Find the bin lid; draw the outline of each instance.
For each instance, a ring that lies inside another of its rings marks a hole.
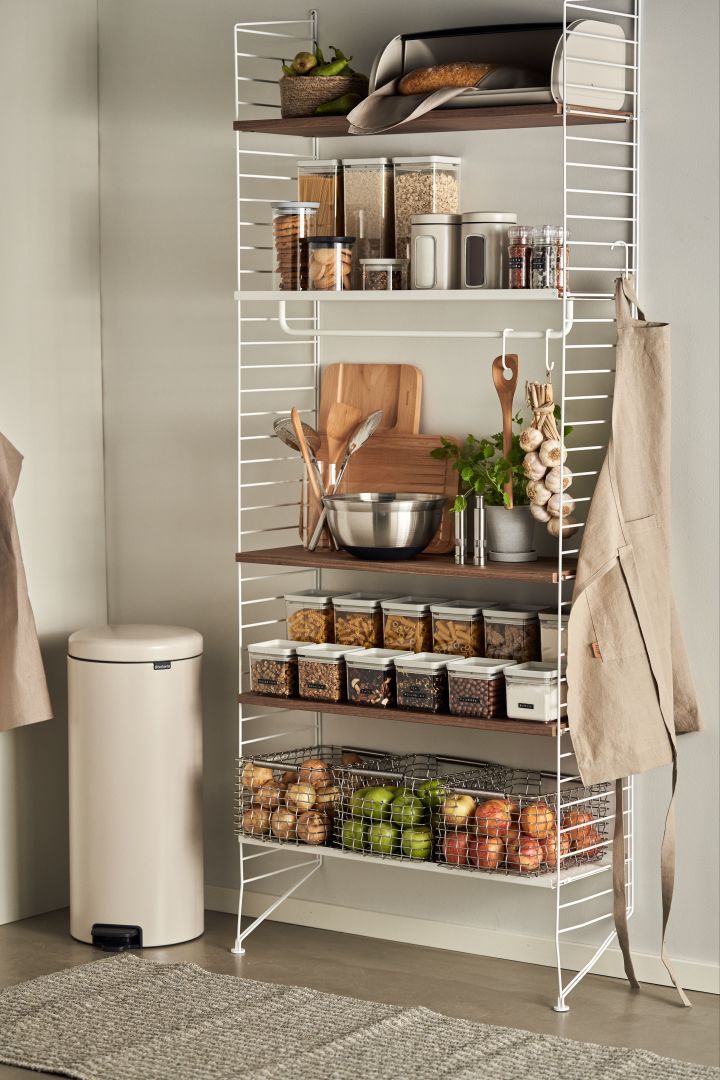
[[[183,627],[145,624],[111,624],[104,626],[84,628],[71,634],[68,643],[68,656],[77,659],[121,663],[133,663],[182,660],[201,655],[203,651],[203,636],[195,630]]]

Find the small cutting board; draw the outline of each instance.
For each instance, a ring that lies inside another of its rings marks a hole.
[[[458,492],[458,473],[453,469],[451,460],[436,460],[430,456],[430,451],[440,445],[440,436],[428,434],[400,434],[378,431],[351,459],[340,490],[344,493],[369,492],[395,492],[400,491],[447,495],[448,502],[440,528],[425,553],[438,554],[449,552],[454,545],[454,524],[450,506]]]
[[[398,433],[415,433],[419,432],[422,391],[422,373],[416,366],[404,364],[369,364],[337,363],[329,365],[322,370],[318,428],[321,433],[326,431],[328,414],[332,403],[342,402],[357,407],[364,418],[378,409],[384,410],[380,430]]]

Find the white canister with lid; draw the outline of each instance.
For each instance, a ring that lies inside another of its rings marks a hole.
[[[413,214],[411,221],[411,289],[441,290],[458,289],[460,276],[460,245],[461,215],[448,213]]]
[[[517,223],[517,214],[493,211],[475,211],[462,214],[461,239],[461,288],[501,289],[506,287],[508,278],[507,257],[508,227]]]

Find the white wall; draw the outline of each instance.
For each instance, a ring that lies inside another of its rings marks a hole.
[[[95,0],[0,0],[0,142],[4,148],[0,186],[0,430],[26,455],[15,504],[26,570],[56,719],[0,735],[0,924],[67,904],[67,802],[65,648],[68,633],[80,626],[106,621],[98,236],[97,17]]]
[[[100,0],[102,261],[111,613],[115,619],[146,618],[185,622],[206,634],[207,879],[214,904],[233,903],[237,858],[231,823],[236,725],[235,585],[232,558],[235,545],[235,439],[234,176],[232,122],[232,25],[238,18],[258,18],[255,5],[219,0],[199,6],[194,0]],[[643,294],[651,315],[675,323],[675,582],[709,730],[684,741],[681,750],[679,885],[669,944],[697,986],[708,982],[694,967],[717,963],[717,694],[715,471],[687,465],[711,460],[716,443],[717,353],[716,301],[717,295],[717,117],[713,115],[716,34],[688,37],[686,22],[672,0],[659,0],[647,10],[644,67]],[[507,948],[508,935],[548,938],[550,902],[500,884],[437,880],[330,861],[300,895],[313,903],[288,908],[290,918],[381,933],[374,911],[386,913],[395,931],[412,937],[411,919],[423,920],[422,941]],[[482,151],[464,171],[465,205],[504,202],[532,219],[558,220],[560,207],[547,193],[546,180],[560,181],[558,131],[483,134]],[[413,28],[473,23],[478,5],[464,0],[445,5],[367,0],[359,29],[348,30],[347,5],[321,4],[322,39],[346,45],[366,68],[376,48],[394,33]],[[385,357],[418,361],[426,367],[424,430],[494,430],[496,413],[491,394],[455,393],[455,386],[476,387],[476,357],[468,350],[453,357],[454,386],[431,345],[419,341]],[[325,735],[395,748],[442,749],[536,763],[541,739],[511,744],[505,739],[365,721],[361,738],[353,724],[329,719]],[[657,845],[667,778],[659,775],[640,779],[638,860],[639,892],[632,939],[641,953],[657,952],[659,916]],[[443,140],[444,152],[471,152],[471,137],[460,134]],[[408,152],[439,151],[438,140],[404,140]],[[297,17],[297,6],[285,0],[273,4],[272,18]],[[703,0],[705,26],[718,22],[714,0]],[[522,350],[526,373],[541,361],[537,349]],[[359,360],[365,344],[348,342],[341,355]],[[363,152],[390,152],[390,141],[370,140]],[[524,956],[541,960],[545,946],[531,940]],[[355,910],[341,915],[351,897]]]

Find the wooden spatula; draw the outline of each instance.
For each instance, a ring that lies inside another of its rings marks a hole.
[[[509,456],[512,444],[512,424],[513,402],[518,376],[518,354],[505,354],[505,364],[509,371],[509,377],[506,378],[506,373],[503,367],[503,359],[501,355],[494,359],[492,366],[492,373],[494,385],[500,400],[503,423],[503,454],[505,458]],[[509,499],[509,508],[513,507],[512,477],[504,487]]]
[[[326,436],[328,464],[333,464],[337,465],[344,452],[350,438],[362,418],[362,412],[356,407],[340,401],[331,405],[327,418]]]

